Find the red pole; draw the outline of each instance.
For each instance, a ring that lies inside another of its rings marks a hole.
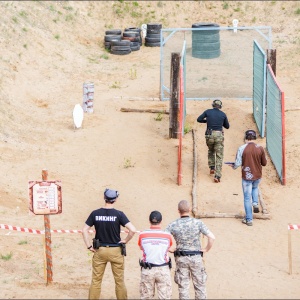
[[[51,215],[48,214],[44,215],[45,238],[45,251],[46,255],[47,273],[47,284],[51,283],[53,280],[52,276],[53,276],[52,266],[52,262],[51,243],[51,237],[50,220],[50,216]],[[48,171],[44,169],[42,171],[42,180],[45,181],[48,179]]]

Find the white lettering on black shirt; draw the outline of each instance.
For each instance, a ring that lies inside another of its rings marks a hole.
[[[117,217],[115,216],[95,216],[95,221],[110,221],[114,222],[115,221]]]

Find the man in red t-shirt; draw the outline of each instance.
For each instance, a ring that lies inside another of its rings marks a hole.
[[[166,232],[161,229],[162,216],[159,211],[152,211],[149,217],[150,225],[150,229],[141,232],[138,240],[138,244],[143,253],[143,257],[140,261],[141,269],[140,294],[140,299],[153,299],[155,294],[155,287],[156,285],[158,299],[170,299],[172,291],[171,284],[171,277],[170,270],[171,266],[170,259],[167,252],[172,244],[172,237],[170,233]]]
[[[245,225],[251,226],[253,225],[252,220],[253,220],[252,207],[253,206],[254,213],[259,213],[258,198],[258,187],[261,181],[262,175],[262,166],[266,166],[267,162],[265,152],[263,147],[255,143],[254,140],[256,140],[256,132],[253,130],[247,130],[245,133],[245,144],[239,147],[238,151],[237,151],[235,163],[231,165],[233,169],[237,169],[241,165],[242,173],[242,185],[244,197],[245,217],[242,221]]]

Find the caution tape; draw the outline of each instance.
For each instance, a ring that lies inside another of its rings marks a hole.
[[[12,230],[22,232],[36,234],[45,234],[45,230],[41,230],[26,228],[15,226],[3,224],[0,224],[0,229]],[[82,233],[82,230],[50,230],[51,233]],[[88,232],[92,233],[96,231],[94,230],[89,230]],[[121,231],[121,233],[129,233],[126,231]],[[138,230],[137,232],[139,232]]]
[[[300,230],[300,225],[295,225],[289,224],[288,226],[288,230]]]

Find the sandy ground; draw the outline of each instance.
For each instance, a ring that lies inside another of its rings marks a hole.
[[[0,3],[0,12],[2,17],[1,62],[2,77],[0,81],[0,138],[1,181],[0,190],[0,224],[44,230],[43,216],[33,215],[28,209],[28,180],[41,180],[42,169],[48,169],[50,180],[62,180],[63,214],[50,216],[51,229],[80,230],[91,211],[103,205],[102,195],[105,187],[116,188],[121,193],[115,207],[124,211],[139,231],[148,228],[148,215],[153,210],[161,210],[163,217],[163,227],[177,217],[177,202],[183,199],[192,200],[193,152],[193,139],[191,131],[183,138],[183,178],[181,187],[177,185],[177,154],[178,140],[169,138],[169,117],[165,114],[160,122],[156,120],[157,114],[120,112],[121,107],[136,108],[169,109],[169,102],[148,100],[159,96],[159,78],[160,52],[158,47],[151,48],[143,46],[141,50],[124,57],[106,54],[103,48],[103,33],[108,27],[123,28],[134,25],[127,9],[117,16],[116,9],[121,5],[119,1],[99,2],[42,2],[38,1],[24,2],[5,1]],[[227,26],[235,16],[244,25],[253,25],[255,16],[257,24],[273,26],[274,47],[277,51],[277,78],[285,92],[286,102],[286,125],[287,185],[281,186],[269,157],[267,166],[264,170],[261,191],[271,217],[270,221],[254,219],[254,227],[247,227],[235,218],[207,218],[203,220],[217,237],[213,249],[204,257],[208,275],[208,297],[212,299],[300,299],[300,258],[298,250],[300,246],[299,231],[291,231],[292,241],[293,274],[288,274],[288,223],[299,224],[299,128],[299,46],[299,3],[294,1],[247,2],[240,4],[230,2],[226,10],[221,2],[197,1],[154,1],[144,3],[144,16],[154,10],[157,17],[167,19],[165,27],[176,27],[179,19],[182,27],[191,22],[212,21]],[[80,233],[52,233],[53,284],[45,285],[44,254],[43,250],[44,236],[2,229],[0,235],[0,299],[86,299],[91,276],[91,254],[86,250]],[[207,150],[204,140],[204,126],[196,123],[198,115],[211,106],[211,101],[188,101],[187,106],[187,120],[195,132],[198,159],[197,198],[199,211],[203,213],[220,213],[238,214],[244,212],[240,172],[224,166],[221,184],[215,184],[208,173]],[[225,131],[225,161],[233,161],[237,149],[243,142],[243,131],[255,127],[252,115],[252,101],[223,100],[223,112],[228,115],[231,128]],[[129,299],[137,299],[140,274],[138,259],[141,254],[137,247],[137,234],[128,245],[125,276]],[[72,112],[74,105],[82,102],[82,83],[92,81],[95,85],[94,113],[84,115],[83,129],[73,130]],[[108,266],[103,282],[101,299],[115,299],[113,277]],[[174,282],[172,299],[178,298],[177,286]],[[265,139],[258,138],[258,142],[265,146]],[[146,100],[130,100],[133,96]]]

